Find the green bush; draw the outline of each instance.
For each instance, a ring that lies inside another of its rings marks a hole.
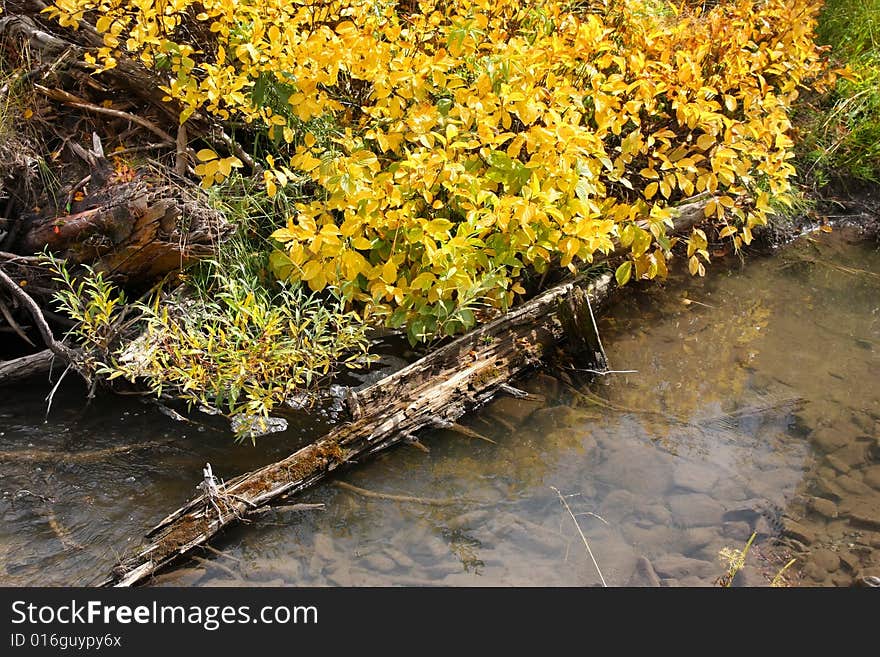
[[[832,59],[839,64],[848,66],[852,74],[840,78],[832,92],[808,117],[806,124],[802,129],[808,169],[819,183],[825,183],[832,177],[854,178],[858,180],[880,182],[880,48],[880,0],[828,0],[820,16],[817,32],[817,43],[830,46]]]

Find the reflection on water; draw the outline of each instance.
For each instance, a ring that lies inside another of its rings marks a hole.
[[[880,252],[841,231],[788,247],[775,258],[713,268],[708,279],[676,281],[624,299],[608,313],[599,326],[612,368],[638,372],[607,376],[586,387],[577,372],[532,375],[517,385],[543,397],[542,401],[498,399],[466,422],[497,445],[441,430],[422,437],[431,453],[404,446],[344,473],[341,479],[371,492],[422,498],[406,501],[370,497],[327,483],[296,501],[326,502],[326,511],[274,510],[246,527],[231,531],[218,546],[224,554],[156,578],[157,585],[599,585],[599,576],[553,486],[566,496],[609,585],[710,585],[723,571],[718,550],[743,546],[754,530],[759,537],[736,584],[764,585],[791,555],[799,558],[789,577],[802,584],[845,585],[878,571],[880,556]],[[18,460],[0,462],[0,584],[88,583],[103,575],[120,549],[192,492],[202,463],[209,459],[218,474],[233,474],[284,455],[320,427],[306,427],[265,438],[256,449],[231,447],[227,433],[181,426],[143,406],[114,399],[82,414],[76,390],[55,405],[49,425],[33,422],[43,412],[40,397],[15,390],[15,399],[0,397],[0,450],[95,449],[146,442],[158,443],[136,451],[60,464]]]

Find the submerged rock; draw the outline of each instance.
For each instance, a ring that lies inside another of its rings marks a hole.
[[[813,444],[824,452],[831,452],[847,444],[849,439],[846,433],[834,427],[821,427],[812,432],[810,439]]]
[[[848,465],[832,454],[828,454],[825,458],[826,461],[833,469],[842,474],[846,474],[852,469]]]
[[[681,463],[675,469],[673,475],[673,482],[676,487],[684,490],[699,493],[711,493],[719,479],[719,473],[715,470],[705,466],[688,463]]]
[[[702,580],[711,579],[720,575],[720,567],[712,562],[690,558],[680,555],[669,554],[654,560],[653,565],[654,569],[659,576],[663,578],[681,580],[688,577],[695,576]]]
[[[830,519],[834,519],[838,517],[838,509],[837,504],[827,499],[816,497],[811,497],[808,502],[808,509],[822,516]]]
[[[746,564],[743,568],[738,571],[734,577],[732,584],[735,587],[766,587],[769,583],[763,572],[757,566]]]
[[[859,526],[876,531],[880,531],[880,505],[875,498],[860,498],[842,501],[840,509],[841,514],[849,518],[851,524]]]
[[[371,554],[361,558],[361,564],[368,569],[382,573],[388,573],[392,572],[398,568],[397,564],[394,560],[387,556],[382,554]]]
[[[669,498],[669,507],[678,521],[688,527],[716,525],[720,525],[725,511],[724,507],[718,502],[707,495],[700,493],[673,494]]]
[[[805,545],[811,545],[815,540],[815,533],[803,525],[792,519],[787,517],[782,519],[782,524],[783,534],[796,540]]]
[[[605,460],[594,470],[594,476],[599,480],[617,489],[622,489],[644,497],[659,498],[672,486],[672,475],[669,464],[655,451],[641,446],[630,450],[618,450],[610,452]]]
[[[880,490],[880,465],[874,465],[876,466],[871,466],[864,470],[863,475],[863,480],[865,484],[877,490]]]
[[[508,396],[500,396],[492,401],[486,408],[487,413],[491,417],[510,422],[516,425],[521,425],[534,413],[543,407],[543,401],[535,399],[520,399]]]
[[[531,422],[546,428],[561,428],[570,427],[582,420],[580,414],[570,406],[562,405],[545,408],[527,407],[522,404],[522,400],[518,400],[511,398],[503,398],[493,402],[493,409],[503,399],[507,400],[506,408],[511,408],[515,405],[521,406],[516,414],[525,418],[531,416]]]
[[[820,568],[825,570],[826,572],[831,573],[837,570],[840,564],[840,560],[837,553],[824,548],[813,551],[809,557],[809,561],[816,564]]]
[[[722,526],[722,532],[725,537],[739,541],[747,541],[750,537],[752,533],[752,529],[748,522],[742,521],[727,521]]]
[[[660,579],[650,561],[645,556],[640,556],[636,561],[635,570],[625,585],[629,587],[661,587]]]
[[[850,475],[840,475],[835,481],[836,484],[846,492],[861,496],[873,494],[872,489],[857,479]]]

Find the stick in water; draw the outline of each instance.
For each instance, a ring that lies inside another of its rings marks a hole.
[[[560,500],[571,517],[574,522],[589,555],[598,573],[603,586],[604,587],[608,586],[604,578],[597,562],[583,533],[575,516],[559,490],[555,487],[551,486],[550,488],[556,492]]]

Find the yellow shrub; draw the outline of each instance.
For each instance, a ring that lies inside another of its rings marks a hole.
[[[59,0],[47,11],[65,23],[94,19],[107,47],[96,53],[96,66],[111,67],[124,50],[166,74],[168,99],[181,104],[183,122],[196,111],[252,124],[273,142],[263,157],[268,192],[306,176],[318,191],[273,236],[285,247],[272,256],[277,275],[306,281],[314,291],[331,286],[393,326],[408,325],[411,339],[470,327],[476,306],[506,307],[521,289],[516,282],[526,267],[542,272],[553,260],[571,268],[619,245],[630,248],[632,261],[618,272],[620,281],[664,276],[672,240],[666,235],[674,202],[704,191],[717,197],[705,210],[740,247],[765,220],[770,196],[786,193],[792,171],[789,109],[801,86],[820,73],[820,54],[812,40],[817,0],[740,0],[716,4],[711,10],[628,0],[576,4],[551,0],[376,1],[372,0]],[[201,166],[206,185],[223,178],[238,161],[208,152]],[[691,272],[702,274],[709,259],[704,233],[694,233],[687,248]]]

